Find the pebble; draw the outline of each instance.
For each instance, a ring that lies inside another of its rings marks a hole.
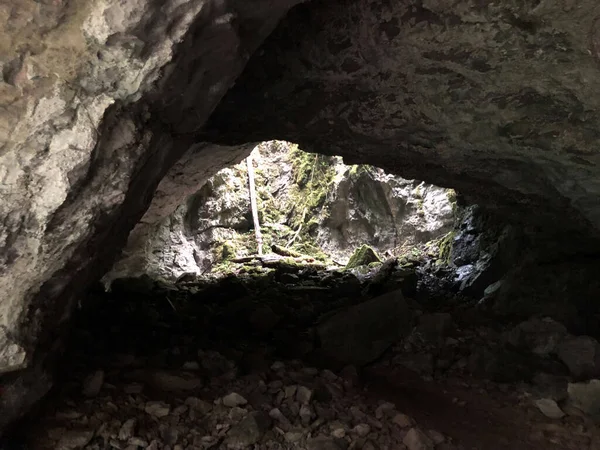
[[[119,431],[119,432],[118,436],[120,440],[125,441],[132,437],[133,437],[136,423],[136,419],[132,418],[124,422]]]
[[[296,394],[296,399],[300,404],[307,405],[309,404],[311,400],[313,395],[313,391],[310,389],[304,386],[298,386]]]
[[[420,430],[417,428],[411,428],[408,432],[403,440],[404,445],[410,450],[433,450],[435,445],[432,439]]]
[[[69,430],[64,432],[64,433],[58,442],[56,446],[56,450],[69,450],[73,449],[82,448],[86,446],[91,440],[94,435],[94,432],[90,430]]]
[[[352,430],[352,432],[356,434],[360,437],[365,437],[370,433],[371,429],[371,427],[367,424],[362,423],[355,426]]]
[[[98,370],[87,378],[86,379],[83,384],[82,393],[84,396],[92,398],[97,396],[101,389],[104,382],[104,370]]]
[[[298,430],[299,431],[289,431],[284,434],[284,438],[287,442],[294,443],[295,443],[301,440],[304,434],[303,432]]]
[[[247,404],[248,403],[246,399],[242,396],[236,392],[232,392],[222,398],[222,402],[224,406],[229,407],[234,407]]]
[[[146,403],[145,410],[146,413],[153,416],[157,418],[161,418],[169,415],[170,411],[170,406],[165,403],[157,401],[153,401]]]
[[[542,399],[535,400],[535,404],[542,413],[547,417],[553,419],[559,419],[565,416],[565,414],[554,400],[546,398]]]

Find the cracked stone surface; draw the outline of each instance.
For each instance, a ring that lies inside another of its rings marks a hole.
[[[129,232],[147,210],[157,185],[178,158],[188,151],[202,170],[194,176],[208,176],[245,152],[240,146],[223,156],[223,149],[199,143],[192,133],[203,123],[246,64],[246,60],[295,1],[257,2],[178,0],[157,3],[147,0],[117,0],[69,2],[24,0],[0,5],[0,16],[6,25],[0,32],[0,63],[2,74],[0,85],[0,233],[0,331],[0,373],[38,364],[60,334],[60,323],[67,319],[79,292],[109,268],[117,252],[124,246]],[[158,195],[150,214],[165,207]],[[13,411],[2,416],[0,427],[17,412]],[[165,178],[159,190],[165,192],[172,177]],[[0,409],[6,406],[4,397],[0,398]],[[41,356],[34,359],[34,349]]]
[[[600,228],[600,207],[597,200],[600,190],[600,156],[596,144],[600,127],[598,39],[600,5],[593,1],[534,1],[512,2],[447,1],[385,2],[365,0],[304,4],[292,11],[252,59],[244,73],[211,118],[206,134],[229,143],[272,136],[300,143],[307,150],[343,155],[347,164],[366,161],[407,178],[417,178],[442,186],[453,187],[475,202],[500,210],[506,217],[525,216],[547,229],[550,225],[597,235]]]

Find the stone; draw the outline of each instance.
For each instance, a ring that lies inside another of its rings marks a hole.
[[[507,342],[516,347],[527,349],[533,353],[542,356],[547,356],[554,352],[559,344],[567,334],[566,327],[550,318],[534,318],[521,323],[512,329],[506,336]]]
[[[131,418],[124,422],[119,431],[118,438],[123,441],[126,441],[133,437],[134,435],[136,423],[136,419],[135,418]]]
[[[410,330],[411,313],[400,291],[395,291],[383,295],[346,309],[327,319],[318,325],[317,332],[324,353],[340,364],[361,366],[370,363],[376,359],[395,342],[407,335]]]
[[[439,432],[435,430],[429,430],[428,429],[427,434],[431,439],[436,446],[443,444],[446,440],[445,436]]]
[[[568,336],[558,344],[556,351],[558,358],[568,367],[571,374],[577,378],[591,378],[600,376],[600,343],[592,337],[586,336]]]
[[[365,244],[356,249],[348,261],[345,268],[347,269],[353,269],[361,266],[368,265],[372,263],[380,263],[381,260],[372,247]]]
[[[417,428],[411,428],[407,433],[403,440],[404,445],[410,450],[434,450],[435,445],[432,439],[420,430]]]
[[[351,430],[352,432],[360,437],[365,437],[370,433],[371,429],[371,428],[368,424],[362,423],[357,425]]]
[[[296,399],[300,404],[304,405],[308,405],[312,399],[313,395],[313,391],[310,389],[304,386],[298,386],[297,388],[296,395]]]
[[[295,443],[299,441],[303,438],[305,432],[301,431],[289,431],[284,434],[284,438],[287,442],[294,443]]]
[[[202,385],[202,380],[195,376],[186,373],[178,374],[161,371],[157,371],[149,374],[146,379],[149,384],[156,389],[168,392],[183,391],[191,391],[199,389]]]
[[[261,412],[251,412],[240,422],[232,427],[228,432],[224,441],[224,444],[226,448],[234,450],[241,450],[247,447],[258,443],[271,424],[268,416]]]
[[[84,448],[91,440],[94,436],[94,432],[90,430],[69,430],[64,432],[58,443],[56,445],[56,450],[68,450]]]
[[[545,399],[539,399],[535,401],[535,404],[540,411],[547,417],[554,419],[558,419],[562,418],[565,414],[560,408],[556,402],[552,399],[543,398]]]
[[[395,408],[396,408],[394,404],[389,402],[386,402],[381,404],[376,408],[375,413],[375,417],[380,420],[386,416],[387,416],[391,415],[395,413]]]
[[[306,443],[306,450],[344,450],[344,447],[340,446],[340,441],[334,438],[324,437],[321,436],[309,439],[308,439]]]
[[[88,377],[84,382],[82,390],[82,394],[87,397],[94,397],[99,394],[101,389],[104,382],[104,371],[98,370],[93,374]]]
[[[169,415],[170,411],[170,406],[164,402],[156,401],[147,402],[144,409],[146,413],[157,418],[161,418]]]
[[[594,379],[586,382],[570,383],[569,382],[567,390],[568,394],[568,399],[571,405],[590,415],[595,415],[600,414],[600,380]]]
[[[406,415],[407,414],[398,413],[392,418],[392,422],[399,426],[399,427],[404,428],[412,427],[415,423],[413,419]]]
[[[203,415],[205,415],[212,411],[213,407],[211,404],[201,399],[194,397],[188,397],[185,401],[185,405],[194,410],[199,412]]]
[[[314,416],[314,414],[310,407],[306,404],[302,404],[300,408],[299,415],[301,419],[301,421],[304,426],[308,426],[310,424],[311,420]]]
[[[223,405],[230,408],[247,404],[248,402],[244,397],[237,393],[233,392],[223,397],[222,400]]]

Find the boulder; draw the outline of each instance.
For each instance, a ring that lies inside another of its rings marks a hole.
[[[569,336],[557,345],[556,351],[558,358],[568,367],[571,374],[577,378],[588,378],[600,376],[600,343],[594,338],[587,336]]]
[[[346,265],[346,269],[353,269],[361,266],[368,265],[372,263],[377,263],[382,261],[371,246],[364,244],[353,253],[350,258]]]
[[[361,366],[376,360],[392,344],[408,334],[410,330],[411,318],[411,312],[400,290],[383,295],[351,307],[339,312],[320,323],[317,328],[317,334],[320,340],[322,351],[336,362],[345,365],[352,365]]]
[[[550,318],[533,318],[519,324],[507,333],[506,338],[507,342],[515,347],[528,350],[535,354],[542,356],[547,356],[554,352],[559,344],[567,334],[566,327]]]
[[[572,383],[568,383],[568,397],[569,403],[587,414],[594,415],[600,414],[600,380],[594,379],[586,382]]]

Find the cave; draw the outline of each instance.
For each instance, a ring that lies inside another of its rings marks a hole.
[[[600,225],[598,133],[599,7],[594,1],[454,1],[290,0],[241,2],[236,0],[23,1],[0,6],[1,125],[0,142],[0,428],[5,448],[252,448],[550,448],[596,448],[600,439],[592,419],[600,410],[599,233]],[[265,276],[238,273],[214,282],[183,278],[171,285],[141,277],[117,278],[108,293],[100,281],[120,267],[138,270],[121,252],[144,245],[153,226],[170,215],[221,169],[241,163],[259,143],[273,140],[293,142],[306,151],[456,190],[459,213],[448,238],[417,262],[395,257],[374,266],[365,279],[339,272],[326,278],[317,269],[283,264]],[[262,298],[271,309],[289,297],[291,310],[275,314],[290,328],[283,333],[276,327],[245,342],[240,336],[257,312],[246,308]],[[345,330],[308,337],[316,316]],[[49,432],[44,444],[23,444],[18,440],[36,427]],[[210,344],[191,355],[180,350],[201,335]],[[119,344],[143,353],[144,364],[118,354]],[[170,364],[187,376],[147,372]],[[364,328],[380,334],[392,328],[391,336],[358,339]],[[178,422],[199,430],[195,437],[176,430]],[[119,380],[123,367],[143,378]],[[363,345],[372,355],[352,361]],[[134,433],[148,428],[150,441]],[[338,344],[327,352],[327,338]],[[114,368],[101,365],[113,356]],[[188,375],[202,369],[204,379]]]

